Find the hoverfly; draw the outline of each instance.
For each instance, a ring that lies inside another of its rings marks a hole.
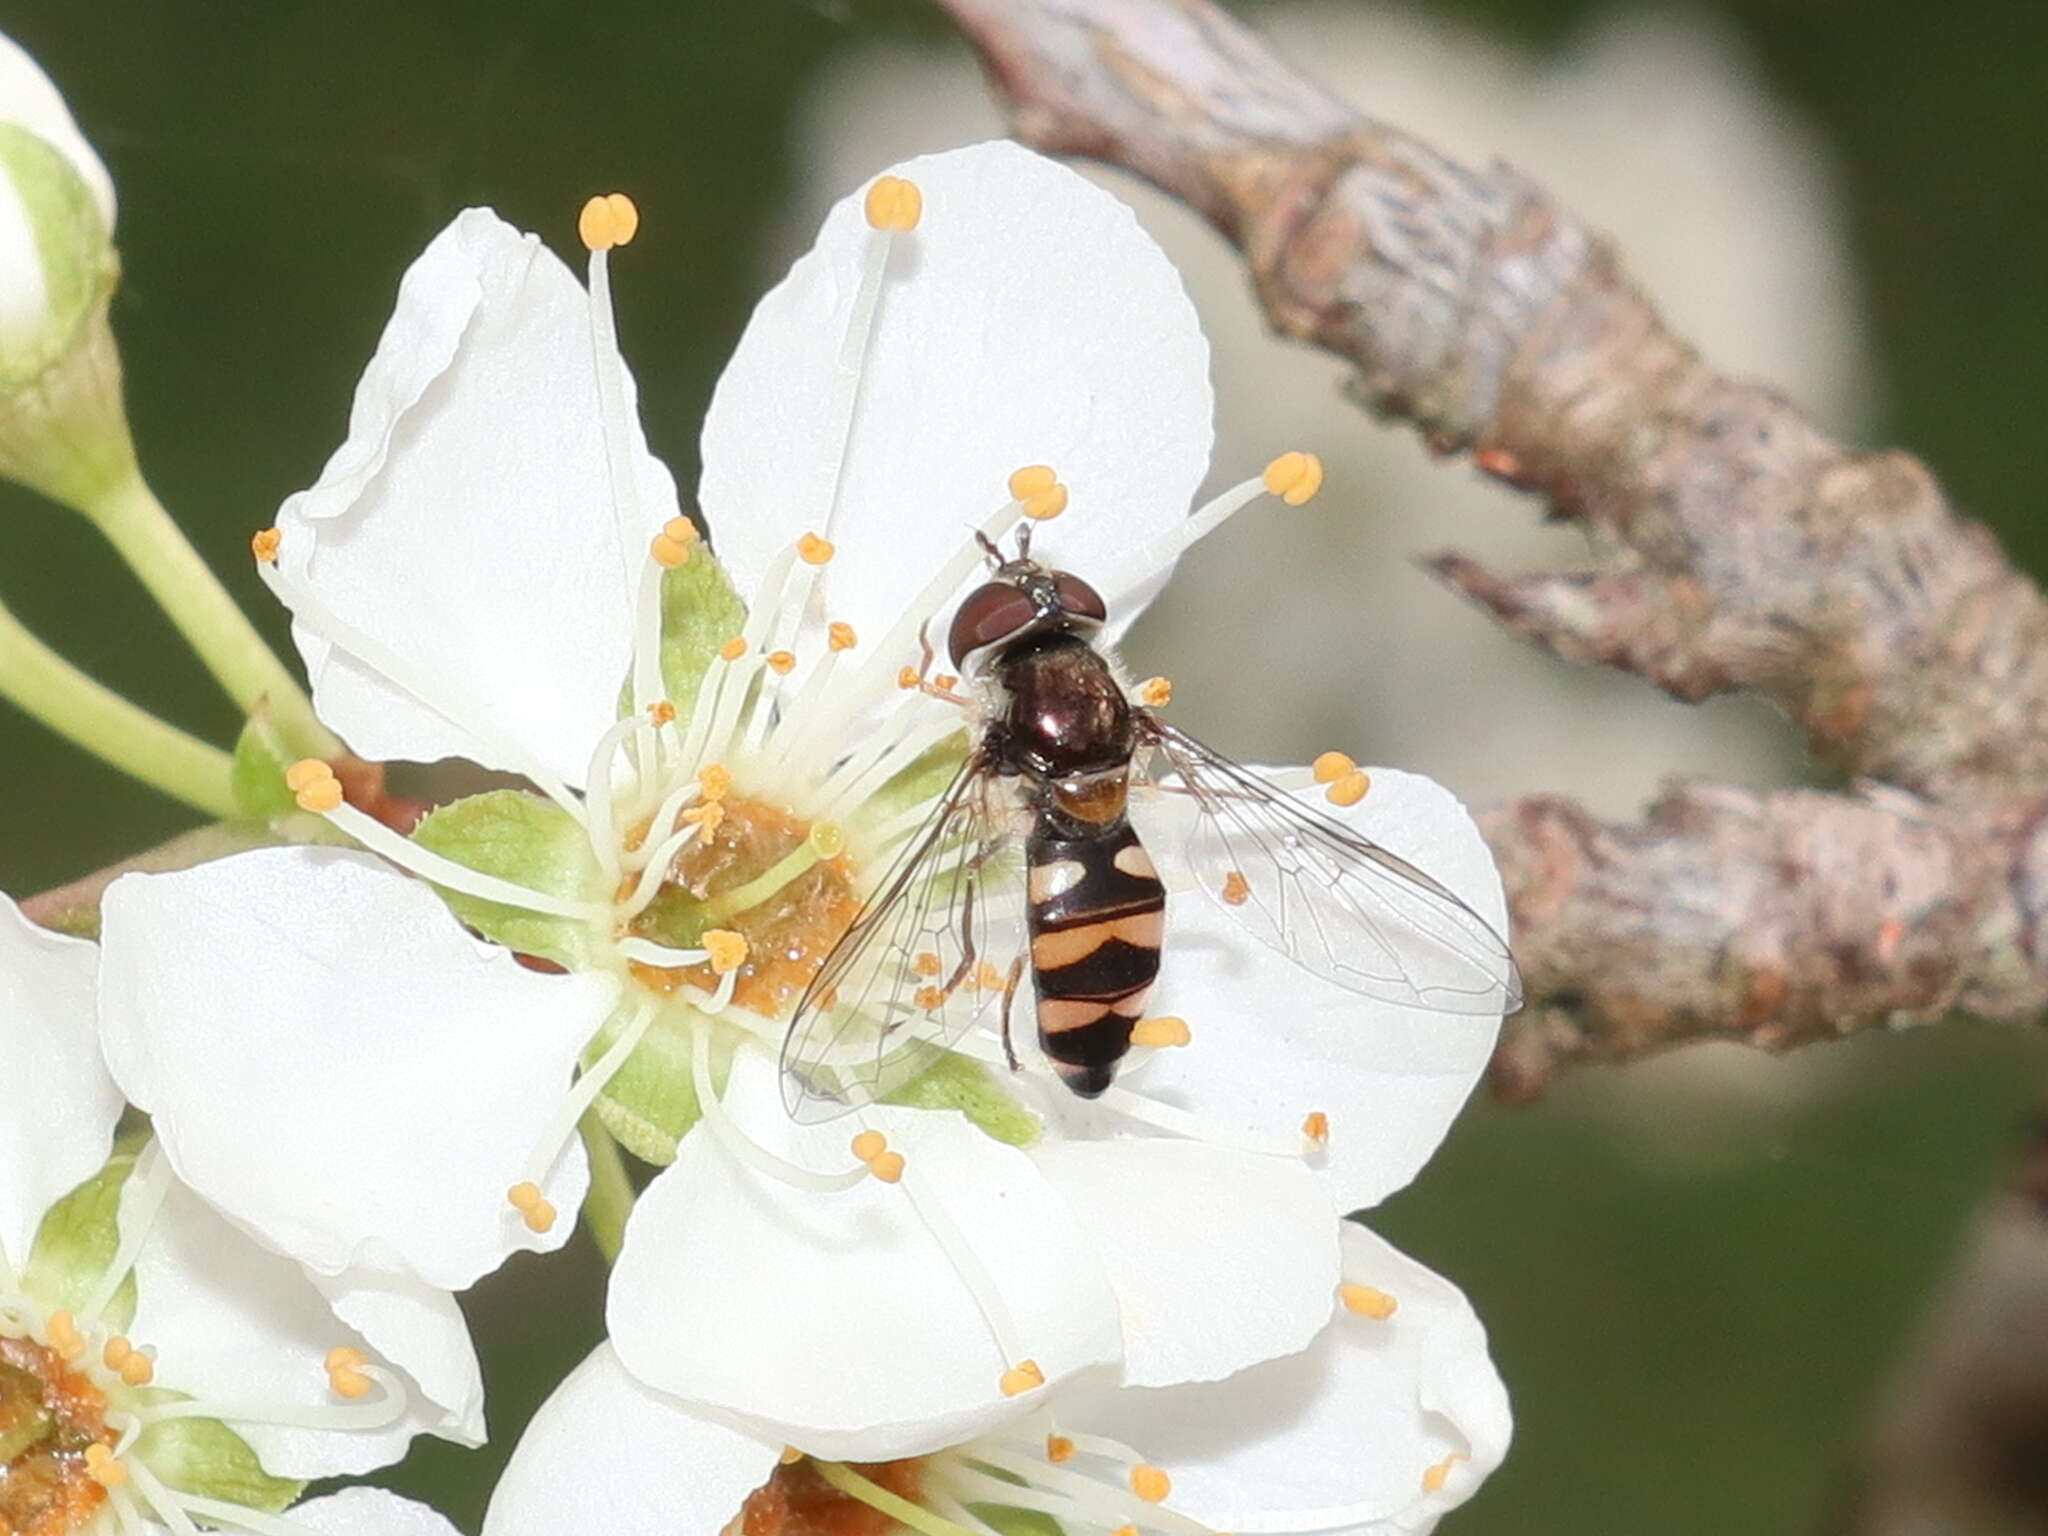
[[[1010,1036],[1011,1006],[1028,969],[1042,1054],[1072,1092],[1091,1099],[1110,1087],[1159,971],[1167,891],[1126,813],[1133,781],[1190,798],[1196,814],[1185,854],[1197,881],[1253,934],[1312,973],[1367,997],[1454,1015],[1508,1013],[1521,1006],[1520,981],[1505,941],[1464,901],[1424,871],[1219,754],[1131,700],[1096,638],[1108,618],[1104,599],[1081,577],[1032,561],[1026,524],[1014,560],[982,537],[993,573],[962,600],[950,623],[947,652],[973,698],[951,697],[977,716],[978,736],[949,785],[801,995],[781,1053],[786,1102],[798,1119],[823,1120],[906,1086],[972,1027],[996,1021],[1009,1067],[1020,1067]],[[1022,852],[1023,918],[1017,921],[1018,853]],[[1162,760],[1172,780],[1149,778],[1152,759]]]

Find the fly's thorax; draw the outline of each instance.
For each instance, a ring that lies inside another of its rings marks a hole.
[[[1050,781],[1087,778],[1127,770],[1136,745],[1134,721],[1125,692],[1106,658],[1087,641],[1076,636],[1062,635],[1013,647],[997,658],[991,669],[991,679],[1001,685],[1004,701],[997,747],[1012,770]]]

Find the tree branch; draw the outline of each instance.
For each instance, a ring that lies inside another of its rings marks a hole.
[[[1465,556],[1442,556],[1435,571],[1517,633],[1564,656],[1629,670],[1688,701],[1739,689],[1770,699],[1800,725],[1816,758],[1900,790],[1761,796],[1704,787],[1674,791],[1642,827],[1604,827],[1566,800],[1538,796],[1490,816],[1534,1005],[1503,1044],[1501,1084],[1531,1092],[1561,1060],[1626,1054],[1711,1032],[1785,1045],[1958,1006],[2009,1016],[2048,1005],[2048,975],[2037,961],[2039,804],[2048,787],[2048,608],[1984,529],[1957,515],[1916,460],[1839,445],[1766,386],[1722,378],[1666,328],[1604,239],[1508,164],[1468,167],[1342,103],[1206,0],[939,0],[975,46],[1021,140],[1129,167],[1202,214],[1239,247],[1271,325],[1351,361],[1355,399],[1546,503],[1589,535],[1593,563],[1581,570],[1501,578]]]

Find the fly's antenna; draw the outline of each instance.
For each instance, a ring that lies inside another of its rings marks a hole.
[[[1034,525],[1028,521],[1020,523],[1017,532],[1019,553],[1017,557],[1021,560],[1028,560],[1030,556],[1033,530]]]
[[[1005,561],[999,546],[978,528],[974,533],[975,538],[982,548],[993,567],[1000,569]]]

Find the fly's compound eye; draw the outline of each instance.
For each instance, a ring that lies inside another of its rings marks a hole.
[[[989,582],[974,590],[962,602],[951,623],[947,645],[954,668],[962,668],[968,655],[1021,633],[1037,621],[1040,610],[1031,596],[1017,587],[1003,582]]]
[[[1054,579],[1056,596],[1059,606],[1066,614],[1100,623],[1106,621],[1106,604],[1098,592],[1081,578],[1066,572],[1054,572]]]

